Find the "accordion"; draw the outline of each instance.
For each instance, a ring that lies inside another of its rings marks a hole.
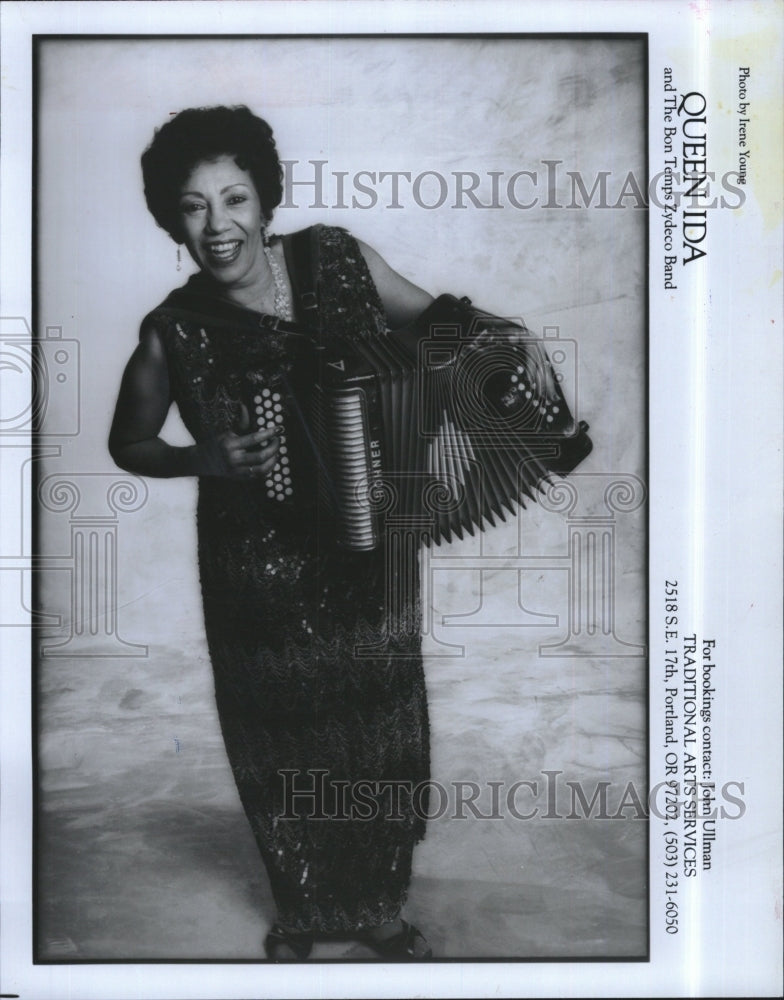
[[[566,475],[592,451],[587,424],[574,419],[561,387],[573,343],[549,340],[552,358],[522,326],[473,308],[469,300],[443,295],[409,327],[361,341],[297,339],[296,359],[290,374],[269,385],[247,372],[246,405],[258,428],[278,427],[281,442],[278,463],[263,484],[271,504],[304,514],[316,504],[319,519],[326,515],[337,545],[352,551],[371,551],[383,543],[386,525],[392,521],[417,531],[426,544],[460,538],[517,512],[555,474]]]

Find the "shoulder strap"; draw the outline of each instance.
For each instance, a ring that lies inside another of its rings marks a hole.
[[[303,321],[314,337],[319,338],[321,327],[319,309],[319,281],[320,277],[319,260],[319,226],[314,226],[282,237],[284,253],[294,294],[299,304]]]

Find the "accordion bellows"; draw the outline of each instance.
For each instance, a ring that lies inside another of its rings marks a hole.
[[[270,503],[305,508],[318,493],[320,511],[326,510],[337,544],[354,551],[371,551],[382,544],[387,526],[411,527],[427,545],[471,533],[515,513],[555,473],[565,476],[592,450],[587,424],[574,420],[561,387],[567,353],[560,341],[551,341],[555,366],[541,343],[520,325],[473,308],[468,300],[443,294],[408,328],[360,342],[331,341],[327,347],[312,341],[292,377],[276,386],[255,387],[249,372],[248,406],[259,427],[278,426],[281,434],[281,460],[265,482]]]

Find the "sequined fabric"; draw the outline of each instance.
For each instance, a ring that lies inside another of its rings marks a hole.
[[[429,777],[428,717],[421,655],[418,579],[414,570],[409,619],[389,637],[383,553],[350,555],[335,549],[315,503],[289,516],[275,509],[260,483],[204,478],[199,483],[198,520],[199,562],[205,621],[223,737],[241,799],[266,866],[281,923],[293,929],[341,933],[376,925],[395,917],[406,896],[414,844],[424,835],[422,787]],[[293,364],[288,336],[254,324],[255,314],[215,301],[204,312],[210,289],[199,275],[151,316],[164,338],[173,396],[193,437],[238,426],[243,379],[249,370],[272,383]],[[384,329],[383,307],[356,242],[342,229],[320,226],[321,266],[320,312],[325,336],[372,337]],[[365,808],[351,812],[357,787],[364,793]],[[232,315],[242,319],[232,328]]]

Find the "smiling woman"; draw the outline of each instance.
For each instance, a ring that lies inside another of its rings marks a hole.
[[[399,916],[409,883],[414,844],[425,834],[422,810],[415,810],[413,790],[429,778],[429,730],[418,622],[414,622],[379,654],[360,653],[379,648],[387,635],[384,551],[351,556],[337,550],[322,527],[317,497],[308,495],[282,513],[269,498],[270,477],[281,479],[287,445],[279,419],[251,433],[245,388],[251,378],[257,396],[275,398],[275,386],[291,375],[295,362],[289,347],[304,331],[302,309],[294,293],[309,277],[295,272],[289,245],[266,231],[281,196],[281,173],[270,126],[243,107],[186,110],[163,126],[142,158],[146,199],[151,212],[177,243],[184,243],[200,270],[143,320],[140,342],[124,374],[108,446],[119,466],[150,477],[197,476],[199,563],[205,622],[222,731],[239,793],[267,870],[279,913],[264,945],[270,960],[307,958],[317,934],[359,938],[384,958],[421,959],[431,955],[423,935]],[[393,272],[380,257],[338,228],[316,227],[309,237],[319,245],[318,315],[324,338],[372,339],[393,323],[410,321],[430,303],[432,297]],[[383,788],[391,781],[406,786],[393,822],[377,807],[374,817],[322,822],[336,810],[335,789],[365,783]],[[159,436],[172,401],[176,403],[195,444],[174,448]],[[307,787],[313,772],[326,775],[314,805],[305,794],[295,809],[286,794],[285,777],[301,773]],[[411,578],[410,606],[418,608],[418,579]]]

